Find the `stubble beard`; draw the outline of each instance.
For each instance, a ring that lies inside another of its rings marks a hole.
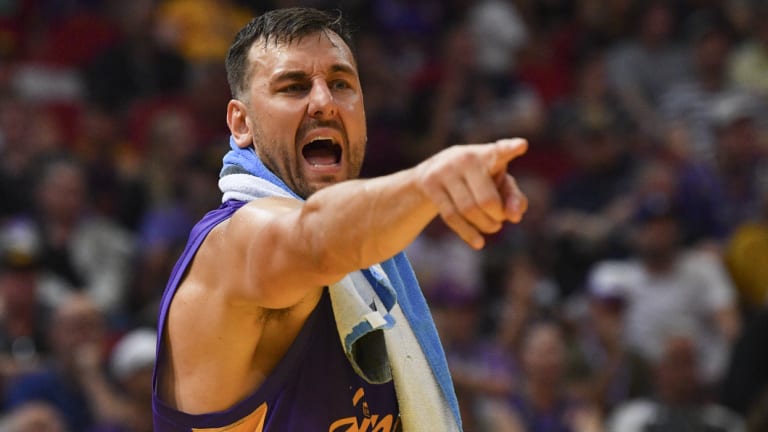
[[[273,141],[266,146],[260,146],[255,143],[264,142],[262,135],[254,132],[254,146],[257,154],[267,168],[278,177],[295,193],[303,199],[307,199],[314,193],[323,188],[340,182],[335,176],[322,176],[312,182],[304,176],[303,157],[294,142],[289,146]],[[365,142],[360,145],[350,145],[344,151],[342,158],[346,160],[347,169],[345,178],[341,181],[359,178],[365,151]],[[294,157],[288,152],[294,152]]]

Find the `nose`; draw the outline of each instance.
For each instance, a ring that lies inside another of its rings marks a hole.
[[[324,79],[316,79],[313,83],[309,96],[308,107],[308,115],[313,118],[322,119],[328,119],[336,116],[337,109],[333,94]]]

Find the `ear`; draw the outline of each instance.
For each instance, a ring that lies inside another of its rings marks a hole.
[[[227,107],[227,123],[235,143],[241,148],[246,148],[252,144],[252,134],[250,128],[250,122],[247,117],[246,105],[242,101],[235,99],[229,100]]]

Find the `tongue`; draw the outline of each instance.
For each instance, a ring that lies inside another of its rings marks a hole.
[[[303,153],[305,158],[310,164],[315,165],[332,165],[336,163],[336,155],[334,151],[330,148],[324,147],[314,147],[310,148],[306,148]]]

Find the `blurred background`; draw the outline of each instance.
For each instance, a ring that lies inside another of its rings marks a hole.
[[[228,141],[224,110],[230,97],[222,61],[235,34],[252,16],[271,8],[301,5],[340,10],[355,27],[356,50],[366,101],[369,143],[364,176],[377,176],[408,167],[450,145],[522,135],[530,140],[530,152],[510,167],[531,203],[523,222],[491,237],[485,250],[475,253],[436,221],[408,249],[444,342],[467,432],[708,431],[768,431],[768,17],[768,3],[761,0],[373,0],[369,1],[103,0],[0,0],[0,431],[151,431],[150,397],[158,300],[192,225],[221,199],[215,182]]]

